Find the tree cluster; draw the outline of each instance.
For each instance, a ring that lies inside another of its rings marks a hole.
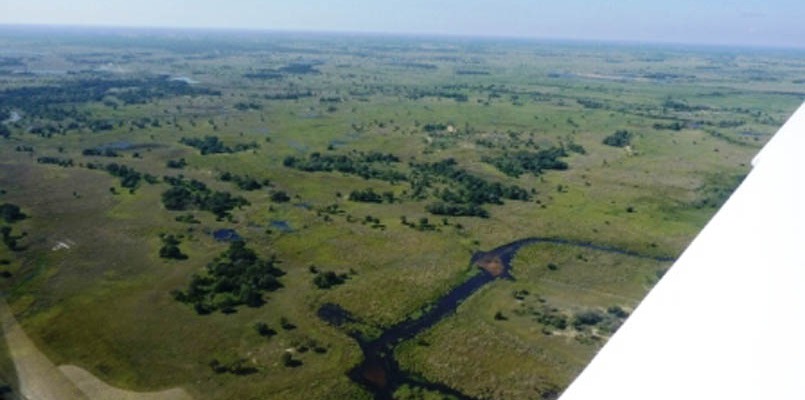
[[[180,239],[173,235],[162,235],[161,238],[163,244],[159,251],[159,257],[167,259],[184,260],[188,258],[187,254],[182,253],[178,246],[181,244]]]
[[[530,200],[530,193],[525,189],[516,185],[504,185],[498,182],[490,182],[461,169],[452,157],[435,163],[411,164],[417,173],[424,179],[412,180],[422,182],[427,186],[435,179],[448,186],[440,190],[436,189],[434,193],[444,204],[431,205],[433,211],[450,211],[462,213],[470,213],[480,216],[487,212],[479,207],[485,204],[503,204],[503,199],[518,200]],[[466,207],[472,204],[476,207]]]
[[[619,130],[614,133],[608,136],[603,140],[603,144],[614,147],[625,147],[630,145],[633,134],[625,130]]]
[[[2,217],[3,221],[7,223],[14,223],[21,220],[27,218],[27,215],[22,212],[19,206],[9,203],[4,203],[0,205],[0,217]]]
[[[376,152],[371,152],[367,154],[360,152],[347,155],[331,155],[315,152],[310,154],[307,160],[299,157],[290,156],[285,158],[283,162],[283,166],[308,172],[330,172],[335,171],[358,176],[368,179],[377,179],[392,182],[402,181],[406,180],[406,175],[398,171],[391,169],[383,169],[375,167],[373,164],[381,163],[386,165],[399,162],[399,158],[391,154],[387,154]]]
[[[2,226],[0,229],[0,235],[3,243],[9,250],[14,251],[21,250],[18,246],[17,241],[22,236],[14,236],[11,234],[13,229],[9,226]]]
[[[338,274],[333,271],[318,271],[314,277],[313,280],[314,285],[320,289],[328,289],[334,286],[340,285],[344,283],[349,277],[347,273]]]
[[[230,210],[250,204],[246,199],[240,196],[233,196],[227,192],[212,191],[203,183],[195,179],[187,180],[181,177],[166,177],[163,179],[172,186],[162,194],[162,201],[167,210],[180,211],[188,210],[193,208],[211,212],[219,218],[223,218],[229,215]]]
[[[169,160],[165,163],[167,168],[176,169],[184,169],[184,168],[187,164],[186,159],[182,158],[178,160]]]
[[[494,166],[499,170],[509,176],[518,177],[524,173],[529,172],[535,175],[539,175],[545,170],[567,170],[568,164],[558,158],[567,157],[567,153],[563,147],[553,147],[548,149],[540,150],[536,152],[522,151],[511,153],[506,153],[500,157],[485,157],[481,160]]]
[[[219,180],[226,182],[231,182],[235,183],[238,188],[242,190],[249,191],[258,190],[264,187],[270,185],[270,181],[267,179],[260,181],[248,175],[244,176],[233,174],[229,172],[225,172],[220,175]]]
[[[203,274],[193,276],[186,290],[173,292],[174,298],[178,301],[193,305],[198,314],[207,314],[217,310],[227,313],[234,312],[237,306],[245,305],[251,307],[259,307],[265,303],[264,293],[274,291],[284,286],[278,279],[286,273],[277,267],[278,261],[274,258],[262,259],[252,250],[247,247],[244,241],[239,241],[230,242],[230,247],[212,262],[208,264]]]
[[[90,169],[101,169],[120,179],[120,185],[123,187],[133,191],[137,188],[143,179],[152,184],[158,182],[158,180],[155,176],[148,174],[142,174],[131,167],[115,163],[112,163],[105,165],[90,163],[86,165]]]

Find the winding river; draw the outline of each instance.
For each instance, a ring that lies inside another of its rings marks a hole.
[[[588,242],[542,237],[532,237],[515,241],[486,252],[477,252],[471,257],[470,264],[479,266],[483,272],[474,275],[441,297],[429,308],[417,318],[403,321],[386,329],[377,337],[370,340],[358,331],[347,331],[348,335],[356,340],[364,356],[364,361],[349,372],[349,377],[370,391],[377,400],[392,399],[394,392],[401,386],[406,384],[440,392],[461,399],[472,398],[454,389],[442,384],[425,381],[402,370],[394,357],[394,350],[401,343],[432,327],[444,318],[454,312],[460,304],[481,287],[497,279],[513,279],[510,273],[512,259],[523,246],[539,243],[558,244],[660,261],[674,261],[672,257],[657,257],[609,246],[598,245]],[[335,304],[329,303],[323,305],[318,311],[318,317],[335,327],[344,327],[347,323],[360,322],[346,310]]]

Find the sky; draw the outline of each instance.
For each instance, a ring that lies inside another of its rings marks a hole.
[[[0,24],[95,25],[112,26],[222,28],[294,31],[355,32],[520,37],[551,39],[593,40],[792,47],[805,48],[805,1],[799,0],[490,0],[176,0],[0,0]]]

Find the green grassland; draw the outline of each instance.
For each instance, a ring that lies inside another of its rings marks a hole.
[[[749,167],[750,160],[800,103],[805,92],[803,54],[781,51],[433,38],[355,37],[249,33],[115,34],[70,33],[59,37],[3,30],[0,43],[15,61],[0,66],[0,113],[10,134],[0,140],[0,202],[18,205],[29,218],[9,224],[20,248],[0,247],[3,293],[29,337],[57,364],[77,364],[113,386],[135,390],[155,390],[181,386],[198,399],[293,398],[367,398],[372,396],[345,375],[363,357],[355,341],[315,316],[321,304],[336,303],[363,321],[371,334],[416,314],[476,270],[468,263],[472,253],[531,236],[553,237],[617,247],[654,256],[675,257],[686,247]],[[520,250],[513,266],[514,281],[497,281],[480,290],[440,324],[396,349],[402,367],[478,398],[524,398],[561,392],[612,332],[599,326],[555,329],[535,320],[546,306],[569,319],[583,310],[633,309],[669,264],[557,245],[538,244]],[[263,294],[264,305],[202,315],[172,297],[228,247],[210,233],[233,228],[261,258],[277,257],[283,288]],[[459,169],[488,182],[520,186],[531,198],[484,205],[489,218],[431,215],[426,209],[444,189],[456,190],[455,182],[433,176],[423,196],[415,198],[410,178],[421,171],[418,164],[455,159]],[[286,157],[306,159],[314,153],[355,157],[356,152],[392,153],[400,162],[369,165],[402,173],[410,180],[389,181],[334,171],[309,172],[284,166]],[[180,175],[249,201],[220,217],[199,208],[175,212],[164,207],[161,195],[171,187],[162,177]],[[572,144],[583,146],[585,153],[567,153],[567,170],[509,176],[484,159]],[[228,147],[254,143],[256,148],[206,155],[179,140],[216,135]],[[157,178],[154,184],[142,179],[132,191],[105,170],[86,167],[116,163]],[[160,259],[161,234],[176,235],[188,260]],[[271,182],[269,186],[249,191],[219,179],[224,172]],[[351,191],[392,192],[395,202],[371,203],[349,201]],[[316,287],[314,269],[348,275],[344,283],[325,289]],[[604,146],[603,139],[619,129],[633,133],[629,147]],[[213,359],[225,364],[241,360],[250,373],[217,373],[209,366]],[[13,369],[5,356],[0,357],[0,375],[14,387]],[[86,155],[85,150],[112,146],[118,157]],[[278,334],[264,338],[253,327],[263,321]],[[69,166],[38,162],[43,156],[71,162]],[[166,168],[168,160],[186,160],[183,170]],[[283,365],[284,353],[301,362],[296,368]],[[289,194],[287,203],[271,200],[277,190]],[[189,77],[194,83],[171,81],[162,77]],[[95,84],[101,93],[78,97]],[[190,213],[199,224],[175,220]],[[282,329],[283,317],[297,328]],[[428,229],[414,226],[427,217]],[[62,93],[60,87],[84,88]]]

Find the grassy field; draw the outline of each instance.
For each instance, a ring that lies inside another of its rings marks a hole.
[[[370,335],[418,313],[471,274],[470,255],[522,238],[540,236],[588,242],[661,257],[675,257],[683,250],[747,171],[751,159],[801,101],[805,88],[803,54],[782,51],[434,38],[354,37],[244,33],[115,33],[69,32],[57,38],[46,33],[3,31],[0,70],[0,121],[8,134],[0,140],[0,204],[16,204],[28,218],[1,222],[18,246],[0,246],[0,285],[13,313],[35,345],[56,365],[76,365],[116,388],[153,392],[179,386],[195,398],[368,398],[372,395],[345,375],[363,357],[355,341],[315,316],[321,304],[336,303],[364,322]],[[608,309],[615,306],[630,312],[669,265],[665,263],[541,243],[520,250],[514,263],[514,281],[496,281],[480,290],[440,324],[396,349],[403,368],[478,398],[548,397],[561,391],[604,343],[616,323]],[[198,315],[191,304],[175,301],[172,291],[183,290],[230,246],[212,236],[218,229],[233,229],[261,259],[277,258],[282,288],[261,293],[266,304]],[[427,207],[459,193],[463,201],[473,193],[454,176],[438,175],[433,164],[452,158],[459,171],[487,184],[516,185],[530,195],[527,200],[473,203],[488,212],[488,218],[431,214]],[[197,205],[181,212],[167,208],[162,196],[177,175],[202,182],[209,190],[241,196],[249,203],[218,215]],[[493,162],[552,148],[571,149],[574,144],[584,151],[565,151],[566,169],[508,174]],[[315,157],[346,157],[359,170],[307,170],[287,166],[288,157],[311,161]],[[186,260],[161,259],[162,233],[176,236]],[[143,177],[133,187],[106,170],[111,162],[134,170]],[[0,376],[16,391],[19,383],[5,349],[0,356]],[[216,136],[223,145],[210,154],[179,141]],[[353,191],[389,193],[393,201],[363,202],[349,200]],[[596,326],[572,326],[579,312],[599,312],[607,318]],[[607,146],[602,140],[620,129],[632,133],[628,147]],[[346,278],[326,290],[314,283],[326,271]],[[562,330],[538,321],[541,315],[564,316],[569,326]],[[261,182],[257,190],[244,190],[224,173]],[[361,161],[371,151],[395,156],[394,162]],[[360,176],[366,171],[397,173],[402,179]],[[254,326],[264,322],[276,335],[261,335]],[[183,169],[167,168],[167,162],[185,160]],[[398,397],[420,396],[407,387]],[[176,220],[189,214],[196,224]]]

